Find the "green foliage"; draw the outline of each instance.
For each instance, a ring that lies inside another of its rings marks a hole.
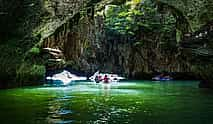
[[[135,33],[139,28],[137,27],[141,26],[137,23],[137,20],[144,14],[141,10],[140,12],[140,3],[138,3],[138,6],[134,8],[132,8],[132,4],[125,4],[120,6],[112,5],[106,7],[106,18],[105,22],[106,24],[106,28],[109,32],[109,33],[121,35],[126,35],[131,36],[135,35]]]
[[[25,71],[20,71],[23,70],[25,66],[25,70],[27,70],[31,69],[35,72],[37,71],[37,72],[31,79],[35,78],[36,79],[40,78],[40,76],[38,73],[41,73],[40,69],[37,67],[32,65],[44,65],[44,61],[46,61],[40,56],[40,52],[39,48],[35,47],[33,47],[38,41],[38,39],[36,38],[32,38],[18,39],[14,38],[10,40],[9,40],[6,42],[5,42],[0,45],[1,52],[0,53],[0,62],[1,60],[0,69],[0,79],[5,81],[6,82],[12,82],[14,86],[18,84],[20,82],[15,82],[16,80],[25,82],[24,75],[28,75],[26,74],[29,73],[29,75],[33,75],[34,74]],[[31,82],[35,80],[29,80],[27,76],[25,80]]]
[[[40,49],[36,47],[33,47],[30,51],[31,54],[35,55],[39,55],[40,53]]]
[[[23,52],[21,48],[16,45],[18,44],[15,44],[15,41],[18,39],[14,39],[11,41],[7,41],[7,44],[1,44],[0,47],[1,52],[0,53],[0,63],[1,61],[0,68],[0,79],[6,81],[10,81],[14,79],[11,79],[15,76],[16,72],[17,71],[15,71],[18,65],[19,63],[20,65],[23,56]]]
[[[133,1],[126,2],[126,4],[120,6],[112,5],[106,7],[106,18],[105,20],[106,28],[109,34],[114,34],[128,36],[135,36],[139,30],[141,30],[149,32],[169,32],[173,27],[174,29],[175,18],[170,15],[163,20],[160,14],[158,13],[157,8],[153,2],[149,0],[131,0]]]
[[[45,71],[45,66],[41,65],[32,65],[28,63],[24,63],[19,67],[21,68],[17,69],[16,76],[16,81],[20,83],[28,83],[34,81],[40,81],[44,79],[45,74],[46,70]]]
[[[108,40],[114,40],[118,37],[124,37],[129,41],[134,42],[135,47],[136,46],[141,46],[145,44],[142,42],[149,42],[158,39],[160,43],[162,49],[172,49],[176,47],[176,43],[174,43],[176,39],[175,37],[176,27],[176,18],[170,13],[169,12],[162,14],[158,12],[158,8],[152,0],[131,0],[129,1],[128,1],[124,4],[120,6],[112,5],[107,6],[105,9],[106,18],[105,20],[106,30],[108,38]],[[141,39],[142,38],[141,34],[145,34],[143,35],[147,38]],[[148,35],[152,35],[151,37]]]

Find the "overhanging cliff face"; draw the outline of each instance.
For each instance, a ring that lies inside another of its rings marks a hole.
[[[44,0],[43,2],[43,6],[46,13],[48,13],[49,16],[45,16],[44,19],[45,21],[39,26],[34,30],[35,35],[40,34],[42,39],[44,39],[48,37],[52,34],[60,27],[64,24],[68,22],[71,18],[79,12],[82,8],[87,6],[91,1],[85,0]],[[45,19],[46,18],[48,19]]]
[[[9,1],[3,0],[4,1],[0,1],[0,16],[1,20],[0,23],[1,27],[5,27],[0,29],[1,33],[1,34],[16,36],[16,32],[17,33],[23,36],[24,35],[29,34],[32,32],[36,33],[40,33],[45,36],[55,31],[60,25],[64,23],[69,19],[73,17],[76,13],[78,13],[81,8],[86,6],[86,5],[92,1],[88,0],[37,0],[13,0]]]
[[[87,15],[82,16],[79,14],[77,14],[65,24],[58,28],[56,32],[50,36],[44,39],[44,40],[41,45],[42,48],[46,48],[46,47],[50,48],[59,49],[63,52],[64,56],[64,58],[63,58],[65,62],[62,66],[67,66],[77,70],[87,72],[93,70],[94,72],[95,68],[95,65],[93,66],[97,61],[96,54],[99,51],[96,49],[100,48],[100,44],[96,34],[99,31],[93,17],[90,16],[86,14]],[[51,64],[47,64],[48,69],[55,68],[61,68],[58,66],[53,65],[51,68]]]
[[[185,32],[184,31],[180,31],[182,34],[182,38],[180,41],[180,51],[182,59],[182,60],[191,65],[192,69],[192,71],[196,73],[202,79],[202,83],[201,87],[213,87],[213,79],[211,74],[213,73],[212,57],[213,45],[212,46],[213,40],[212,33],[213,7],[213,1],[209,0],[183,0],[175,1],[177,0],[172,1],[168,0],[158,0],[161,6],[163,3],[165,8],[170,8],[169,10],[172,12],[171,7],[175,8],[176,10],[181,12],[182,16],[187,20],[187,24],[186,22],[185,25],[189,30]],[[177,25],[177,28],[181,29],[183,27],[183,23],[182,25]]]
[[[2,0],[4,1],[0,1],[0,26],[5,28],[0,29],[1,34],[0,41],[0,47],[2,51],[0,54],[1,65],[0,66],[1,70],[0,71],[0,81],[6,83],[0,84],[0,87],[23,85],[27,82],[37,81],[43,79],[45,68],[46,58],[41,57],[42,53],[40,48],[44,40],[48,38],[53,34],[61,27],[65,24],[78,13],[82,8],[86,8],[91,5],[95,4],[93,0],[45,0],[20,0],[16,1],[14,0],[10,1],[6,1]],[[10,84],[5,82],[11,82],[11,80],[19,83],[12,83]],[[11,25],[7,24],[10,23]]]
[[[168,6],[168,5],[173,7],[181,12],[186,19],[189,24],[189,27],[188,27],[191,31],[195,31],[199,29],[202,26],[206,24],[209,20],[213,20],[213,1],[211,0],[155,0],[156,2],[160,4],[164,4],[165,5],[164,7]],[[180,19],[179,21],[181,21]]]
[[[181,72],[190,72],[192,63],[193,61],[185,63],[177,60],[177,50],[169,51],[162,50],[162,45],[160,40],[151,33],[144,33],[138,34],[138,40],[150,39],[153,42],[144,42],[144,46],[138,46],[124,39],[107,40],[106,33],[104,27],[104,18],[101,16],[94,17],[94,4],[100,0],[40,0],[34,1],[24,0],[21,2],[17,2],[23,7],[23,11],[17,12],[24,17],[23,19],[18,21],[17,25],[10,27],[9,33],[13,28],[15,32],[20,31],[22,35],[21,39],[10,40],[9,42],[0,42],[2,51],[1,56],[1,68],[0,72],[5,75],[2,77],[15,77],[17,82],[23,82],[19,85],[23,85],[22,83],[43,78],[45,71],[45,65],[48,65],[49,56],[45,58],[41,49],[47,47],[61,50],[64,56],[61,58],[65,60],[56,64],[61,67],[68,66],[77,70],[88,72],[93,72],[99,69],[108,72],[120,73],[132,77],[141,77],[144,72],[149,73],[156,71]],[[212,19],[212,0],[188,0],[184,1],[158,0],[162,8],[168,8],[164,11],[171,11],[175,16],[177,20],[177,28],[183,37],[190,32],[196,31],[207,22]],[[203,69],[197,68],[194,71],[198,72],[205,79],[210,76],[207,71],[198,71],[201,70],[208,70],[211,64]],[[1,25],[2,25],[9,20],[13,19],[13,16],[5,15],[6,11],[10,11],[9,8],[2,13],[5,17]],[[12,11],[12,15],[16,13],[17,8],[15,7]],[[172,38],[172,42],[176,45],[175,38]],[[207,42],[207,47],[211,46],[211,43]],[[190,55],[183,52],[189,59]],[[102,1],[108,4],[107,0]],[[7,6],[7,2],[3,5]],[[196,65],[195,67],[202,67]]]
[[[176,55],[177,51],[174,50],[170,55],[165,51],[161,51],[160,45],[159,41],[148,43],[143,46],[134,46],[134,44],[114,41],[110,42],[106,40],[106,36],[104,30],[104,25],[103,18],[101,17],[95,20],[93,17],[85,16],[84,17],[78,14],[75,14],[79,11],[75,11],[73,15],[77,15],[76,18],[71,19],[72,16],[68,14],[69,15],[64,16],[62,12],[64,8],[60,2],[52,3],[47,2],[49,6],[47,6],[47,10],[51,16],[50,22],[45,24],[37,33],[42,35],[42,47],[46,47],[57,48],[61,49],[64,53],[66,62],[66,65],[70,66],[75,69],[84,71],[89,72],[93,72],[98,69],[109,72],[113,72],[126,74],[134,77],[138,73],[145,72],[149,73],[155,71],[182,72],[188,72],[192,71],[191,69],[198,74],[204,79],[209,79],[208,71],[201,71],[204,70],[210,70],[212,65],[206,64],[207,67],[201,69],[200,67],[205,67],[200,64],[198,65],[194,63],[196,61],[185,61],[185,59],[178,61]],[[213,2],[210,0],[182,0],[178,1],[164,0],[157,0],[160,4],[162,8],[168,8],[164,11],[171,11],[176,18],[177,22],[177,32],[181,34],[180,41],[191,32],[197,31],[204,25],[208,22],[213,19],[213,12],[211,11],[213,6]],[[192,56],[183,52],[186,56],[187,60]],[[58,6],[54,9],[50,6]],[[67,11],[69,14],[71,10],[67,9]],[[207,44],[208,48],[212,44]],[[198,46],[202,46],[202,44],[198,44]],[[65,6],[69,8],[69,5]],[[204,42],[202,40],[198,42]],[[194,58],[199,58],[198,56]],[[205,63],[207,62],[203,61]]]
[[[188,36],[185,36],[181,43],[180,44],[180,50],[182,54],[183,59],[187,62],[191,64],[193,71],[195,72],[201,77],[202,81],[200,86],[203,87],[213,87],[213,79],[212,75],[213,71],[213,30],[213,22],[211,21],[204,26],[199,29],[198,31],[188,34]]]
[[[177,56],[177,52],[175,38],[175,28],[172,33],[167,33],[163,34],[149,31],[147,32],[139,31],[137,35],[137,41],[144,41],[142,45],[138,45],[134,42],[120,36],[115,37],[110,40],[106,37],[111,37],[106,33],[104,17],[105,16],[97,15],[93,17],[92,10],[86,10],[86,14],[82,9],[81,13],[77,14],[71,19],[64,24],[59,28],[51,35],[43,40],[42,45],[43,48],[48,47],[63,50],[65,62],[64,65],[72,68],[78,70],[90,73],[92,73],[98,70],[105,72],[109,72],[122,74],[128,77],[140,79],[147,78],[144,74],[150,74],[154,72],[160,72],[164,71],[171,72],[179,72],[183,73],[191,71],[190,66],[178,60]],[[173,46],[167,46],[167,43],[164,42],[170,39],[169,43]],[[166,46],[166,48],[162,47]]]

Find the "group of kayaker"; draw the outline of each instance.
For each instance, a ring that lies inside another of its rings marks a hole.
[[[101,73],[100,74],[98,70],[94,75],[89,78],[90,80],[95,82],[97,83],[101,83],[99,82],[103,83],[107,83],[105,84],[113,82],[118,82],[118,81],[126,78],[120,77],[116,74]],[[173,77],[170,76],[170,74],[163,72],[162,73],[152,78],[152,80],[159,81],[166,81],[173,80]]]
[[[104,75],[103,79],[102,76],[98,75],[95,77],[95,82],[98,83],[102,81],[104,82],[102,83],[109,83],[109,79],[107,75]]]
[[[46,80],[49,81],[53,82],[54,80],[58,80],[62,82],[66,85],[67,84],[68,84],[73,81],[82,80],[87,80],[87,78],[85,77],[81,77],[70,73],[69,71],[65,70],[63,72],[59,73],[49,76],[46,77]],[[100,73],[98,70],[95,74],[88,78],[92,81],[98,83],[104,83],[106,84],[114,82],[119,82],[121,80],[126,79],[123,77],[121,77],[116,74],[104,73]],[[152,78],[152,80],[159,81],[166,81],[173,80],[173,77],[168,73],[162,72],[162,73]]]
[[[98,70],[95,74],[94,72],[94,76],[93,74],[89,79],[92,81],[96,82],[97,83],[101,83],[99,82],[105,83],[118,82],[118,81],[126,78],[122,77],[121,77],[116,74],[101,73],[100,74]]]

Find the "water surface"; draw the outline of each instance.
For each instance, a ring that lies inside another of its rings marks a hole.
[[[91,82],[77,82],[67,87],[46,87],[42,86],[38,87],[29,87],[4,90],[0,90],[0,124],[213,124],[213,91],[211,90],[198,88],[198,82],[194,81],[175,81],[163,82],[141,81],[127,81],[116,84],[106,85],[95,84]]]

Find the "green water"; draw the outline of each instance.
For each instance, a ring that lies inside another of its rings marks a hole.
[[[128,124],[202,124],[213,124],[213,91],[206,89],[201,89],[197,88],[198,82],[192,81],[180,81],[162,82],[140,81],[129,81],[127,82],[122,82],[118,84],[108,85],[99,85],[88,82],[77,82],[70,86],[66,87],[32,87],[4,90],[0,90],[0,124]]]

